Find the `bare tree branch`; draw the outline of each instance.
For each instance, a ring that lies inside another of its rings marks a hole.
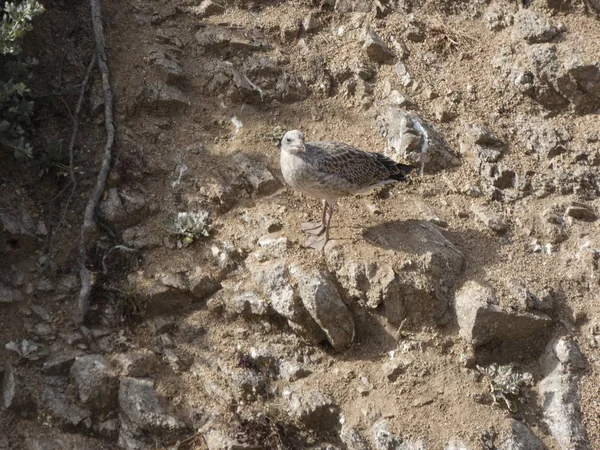
[[[79,118],[83,102],[91,74],[96,64],[96,54],[94,53],[87,68],[83,81],[81,85],[80,92],[73,119],[72,132],[68,147],[69,159],[69,169],[70,183],[63,188],[56,197],[51,200],[51,206],[62,194],[70,185],[71,191],[63,209],[63,213],[55,227],[49,233],[47,248],[47,253],[51,254],[54,235],[56,230],[58,230],[64,221],[72,198],[76,189],[77,183],[74,170],[74,149],[79,127]]]
[[[92,22],[96,46],[97,64],[101,74],[104,99],[104,108],[106,135],[106,140],[102,165],[94,188],[86,205],[79,249],[79,258],[81,287],[78,304],[77,321],[82,324],[89,309],[89,301],[92,285],[92,275],[86,266],[87,254],[87,246],[95,224],[95,210],[103,192],[108,174],[110,170],[112,152],[115,136],[115,131],[113,113],[113,94],[110,82],[107,61],[105,36],[102,21],[102,17],[100,5],[100,0],[90,0]]]

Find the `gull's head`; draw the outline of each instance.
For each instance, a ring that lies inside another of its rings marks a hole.
[[[285,133],[281,140],[281,150],[291,153],[296,153],[305,151],[304,142],[304,135],[301,131],[297,130],[292,130]]]

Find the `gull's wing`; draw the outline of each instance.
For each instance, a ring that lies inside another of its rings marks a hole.
[[[337,142],[314,142],[305,144],[307,161],[319,172],[328,176],[337,176],[342,178],[357,189],[363,189],[387,182],[407,180],[406,175],[412,170],[411,166],[400,164],[379,153],[366,152],[346,144]]]

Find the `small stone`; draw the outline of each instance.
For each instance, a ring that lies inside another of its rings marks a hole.
[[[149,379],[133,378],[121,378],[118,393],[118,397],[121,413],[128,422],[129,428],[137,432],[166,433],[185,429],[185,425],[175,418],[167,414],[158,399],[154,390],[154,381]]]
[[[393,382],[397,380],[398,376],[406,370],[406,367],[411,363],[406,361],[398,359],[399,358],[395,358],[387,361],[383,364],[382,369],[384,375],[389,381]]]
[[[373,384],[370,382],[366,376],[361,376],[358,383],[357,390],[361,395],[365,396],[369,394],[374,388]]]
[[[364,43],[363,47],[364,47],[369,58],[375,62],[379,63],[383,63],[394,58],[394,54],[374,31],[367,31],[365,34]]]
[[[434,107],[434,114],[437,120],[443,123],[447,123],[452,121],[458,117],[458,115],[453,107],[446,105],[443,103],[437,103]]]
[[[401,94],[396,90],[392,90],[389,95],[388,99],[391,104],[403,107],[413,106],[414,102],[407,97]]]
[[[50,324],[45,322],[42,322],[35,325],[32,331],[35,334],[41,338],[49,339],[53,339],[54,338],[56,333],[55,332],[54,328]]]
[[[376,450],[426,450],[427,447],[423,441],[414,441],[397,436],[389,431],[389,425],[387,420],[382,419],[375,423],[372,428],[374,446]]]
[[[341,440],[346,446],[348,450],[368,450],[371,448],[366,439],[358,430],[343,425],[340,435]]]
[[[159,370],[159,362],[155,354],[147,351],[145,352],[137,352],[123,353],[115,355],[111,358],[111,366],[117,370],[122,376],[139,377],[145,377],[153,375]]]
[[[320,25],[319,21],[317,17],[314,13],[310,13],[303,19],[302,24],[304,31],[308,33],[317,31],[320,27]]]
[[[308,390],[291,393],[289,407],[291,416],[309,427],[318,426],[321,428],[329,424],[335,424],[338,420],[338,415],[337,408],[330,396],[318,390]]]
[[[254,316],[263,316],[273,314],[268,302],[260,295],[253,291],[248,291],[236,296],[233,296],[225,302],[227,310],[235,314],[242,315],[247,317]]]
[[[476,124],[468,127],[468,131],[472,138],[474,143],[479,145],[486,146],[502,146],[503,142],[495,136],[489,128],[480,124]]]
[[[35,411],[35,405],[30,390],[26,385],[22,376],[13,367],[7,359],[4,368],[4,374],[2,388],[2,407],[8,409],[27,415]]]
[[[547,42],[559,34],[559,30],[550,22],[550,20],[538,14],[534,10],[525,8],[519,10],[514,16],[514,23],[513,36],[517,39],[525,40],[528,44]]]
[[[211,0],[203,0],[200,5],[196,7],[192,7],[193,9],[193,13],[197,16],[203,18],[223,13],[225,11],[225,7],[221,4]]]
[[[431,89],[432,88],[428,87],[423,90],[423,97],[428,100],[432,100],[439,97],[439,94]]]
[[[468,194],[470,197],[477,198],[482,196],[484,194],[483,193],[480,187],[476,186],[470,186],[468,190]]]
[[[19,290],[10,288],[4,284],[0,283],[0,303],[11,303],[20,301],[23,297]]]
[[[258,194],[264,195],[272,193],[279,188],[280,184],[266,168],[251,160],[242,154],[241,153],[237,153],[230,158],[235,165],[235,168],[243,174],[250,184]]]
[[[485,208],[475,204],[471,206],[471,210],[479,220],[491,229],[497,233],[501,233],[507,230],[508,226],[507,222],[501,215],[491,212]]]
[[[161,81],[156,83],[149,83],[145,85],[137,99],[140,105],[154,112],[163,113],[167,113],[180,112],[188,109],[191,104],[190,98],[177,87],[165,83]]]
[[[187,282],[182,281],[182,286],[187,286],[187,288],[194,298],[201,300],[213,294],[220,288],[220,284],[212,277],[209,270],[200,266],[197,266],[187,273]]]
[[[79,399],[83,405],[96,410],[109,410],[116,405],[118,384],[118,379],[109,373],[109,365],[107,359],[101,355],[88,355],[76,358],[70,370],[70,374],[78,393]]]
[[[75,352],[69,352],[65,353],[54,355],[44,362],[42,369],[45,374],[54,376],[61,375],[67,375],[69,372],[72,365],[75,360],[75,358],[79,356],[79,353]]]
[[[78,406],[73,402],[69,400],[65,394],[53,391],[47,386],[42,396],[42,401],[44,413],[49,416],[57,423],[67,427],[75,427],[83,425],[87,428],[91,427],[90,412]]]
[[[111,188],[108,192],[107,198],[100,203],[100,209],[106,220],[112,223],[118,223],[122,222],[128,218],[128,214],[124,207],[118,192],[118,188]]]
[[[282,379],[291,382],[301,379],[306,377],[312,373],[311,371],[305,368],[294,362],[287,361],[283,361],[279,367],[279,374]]]
[[[586,206],[581,204],[568,206],[565,212],[565,216],[571,217],[578,220],[587,221],[593,221],[597,219],[596,213],[590,208]]]
[[[409,24],[404,34],[405,38],[410,41],[418,43],[424,42],[426,37],[425,33],[422,28],[415,24]]]
[[[582,354],[577,345],[565,339],[560,338],[549,345],[558,360],[566,367],[573,369],[585,369],[586,365]]]

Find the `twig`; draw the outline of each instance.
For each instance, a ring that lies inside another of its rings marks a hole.
[[[106,252],[102,259],[102,266],[104,273],[108,273],[108,268],[106,264],[106,259],[113,250],[120,250],[129,253],[137,253],[137,250],[127,247],[123,245],[117,245],[113,247],[107,252]]]
[[[52,202],[58,199],[67,188],[71,185],[71,191],[63,210],[63,213],[56,226],[53,226],[54,230],[58,230],[64,221],[72,198],[74,194],[77,184],[74,171],[74,149],[79,127],[79,118],[85,94],[94,65],[95,67],[96,54],[94,53],[88,66],[80,89],[80,93],[73,118],[72,131],[68,149],[69,155],[69,168],[70,182],[60,191],[58,195],[53,198]],[[47,247],[47,253],[51,254],[53,237],[54,233],[51,230],[49,234],[49,239]]]
[[[86,206],[79,247],[79,258],[81,286],[78,302],[77,320],[82,323],[88,311],[92,284],[91,273],[86,267],[87,247],[94,225],[94,215],[96,207],[104,190],[106,181],[110,168],[115,132],[113,113],[113,94],[109,78],[109,72],[107,64],[106,45],[99,0],[90,0],[91,11],[98,67],[101,74],[104,99],[104,113],[105,117],[106,139],[102,164],[96,183]]]

